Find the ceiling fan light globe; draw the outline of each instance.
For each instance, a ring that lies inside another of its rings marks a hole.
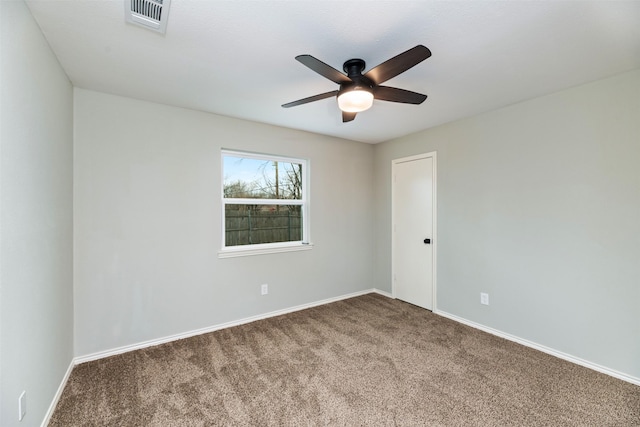
[[[338,104],[340,109],[345,112],[356,113],[364,111],[368,109],[372,106],[374,97],[372,92],[365,90],[351,90],[338,95]]]

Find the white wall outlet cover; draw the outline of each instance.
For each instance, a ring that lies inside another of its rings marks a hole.
[[[25,417],[26,413],[26,391],[24,391],[20,394],[19,399],[19,413],[18,420],[21,421]]]
[[[489,295],[486,293],[481,293],[480,296],[480,300],[481,304],[485,305],[489,305]]]

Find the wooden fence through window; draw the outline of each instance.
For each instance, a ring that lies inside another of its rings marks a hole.
[[[248,206],[243,209],[225,209],[225,246],[235,246],[253,244],[298,241],[302,240],[302,220],[299,206],[280,206],[280,210],[262,210],[253,206]]]

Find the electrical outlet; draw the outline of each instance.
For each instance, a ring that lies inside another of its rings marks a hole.
[[[261,295],[267,295],[268,293],[268,284],[262,284],[261,287]]]
[[[24,391],[20,394],[18,404],[19,402],[19,415],[18,420],[21,421],[26,415],[26,391]]]
[[[489,294],[487,293],[481,293],[480,296],[480,303],[484,305],[489,305]]]

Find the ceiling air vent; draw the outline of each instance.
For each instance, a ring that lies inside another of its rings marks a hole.
[[[170,4],[170,0],[124,0],[125,10],[125,16],[127,21],[164,34],[166,31],[168,12]]]

